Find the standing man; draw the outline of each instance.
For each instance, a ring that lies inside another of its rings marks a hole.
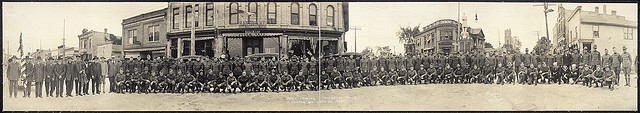
[[[605,47],[604,51],[605,49],[604,53],[606,53],[602,56],[601,63],[602,61],[602,66],[603,68],[610,67],[611,67],[611,55],[608,54],[608,51]]]
[[[91,92],[94,96],[97,92],[99,94],[100,91],[99,90],[100,80],[102,72],[102,67],[99,60],[95,56],[93,60],[93,61],[90,62],[90,67],[92,71],[91,76]]]
[[[36,93],[36,97],[38,97],[42,98],[42,82],[44,81],[45,65],[44,61],[41,60],[41,57],[37,57],[37,64],[35,64],[35,71],[36,71],[33,78],[35,82]]]
[[[74,81],[76,78],[75,76],[78,74],[77,69],[72,58],[68,58],[67,62],[65,64],[65,68],[66,68],[65,72],[65,76],[66,92],[66,96],[68,97],[72,97],[71,93],[73,90]]]
[[[50,84],[51,84],[52,80],[51,81],[52,71],[54,69],[50,69],[54,66],[51,65],[52,60],[53,60],[52,58],[48,58],[44,63],[43,65],[44,83],[45,89],[45,93],[47,97],[51,96],[53,96],[49,93],[52,92],[52,88]]]
[[[620,71],[620,66],[622,61],[622,57],[621,55],[617,53],[616,48],[617,47],[613,47],[613,49],[612,49],[614,53],[612,54],[611,59],[611,67],[613,68],[611,68],[614,72],[614,76],[613,80],[614,84],[619,86],[619,77],[620,79],[619,75],[621,70]]]
[[[59,97],[63,97],[63,87],[66,68],[62,59],[63,58],[58,58],[58,59],[55,65],[55,79],[57,84],[55,84],[56,89],[56,98]]]
[[[73,66],[75,67],[77,71],[77,75],[74,77],[75,83],[75,90],[76,96],[82,96],[82,93],[80,92],[84,91],[82,89],[84,85],[83,77],[84,79],[86,72],[86,71],[84,67],[86,67],[85,66],[80,59],[79,55],[76,60],[73,62]]]
[[[623,46],[622,62],[622,66],[625,76],[625,82],[626,82],[625,86],[629,86],[630,87],[629,83],[630,81],[630,76],[629,74],[631,70],[632,65],[632,61],[630,53],[627,52],[626,50],[627,50],[626,46]]]
[[[7,67],[7,75],[10,82],[9,89],[9,99],[13,95],[14,98],[17,98],[17,84],[20,77],[21,72],[20,72],[21,67],[15,56],[14,56],[8,60],[9,62],[8,66]]]
[[[593,45],[593,52],[591,54],[591,64],[595,71],[596,66],[595,68],[596,65],[601,65],[602,67],[601,62],[602,62],[600,53],[597,50],[597,45]]]

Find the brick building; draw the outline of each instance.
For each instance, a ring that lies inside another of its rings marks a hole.
[[[166,22],[167,8],[162,8],[164,9],[157,10],[142,14],[132,17],[124,19],[122,23],[124,40],[122,40],[124,50],[123,53],[127,58],[136,57],[146,58],[163,57],[168,55],[167,48],[166,50],[169,41],[167,39],[167,27],[168,27]]]
[[[317,55],[318,48],[322,48],[323,54],[334,54],[344,52],[344,34],[348,29],[348,3],[344,2],[321,2],[317,3],[301,2],[201,2],[194,3],[183,2],[171,2],[168,7],[166,20],[167,30],[168,47],[167,52],[169,57],[178,57],[196,55],[215,57],[226,55],[233,57],[238,56],[244,56],[259,53],[278,53],[283,56],[289,56],[293,55],[300,56],[311,56],[305,53],[310,53]],[[318,40],[321,40],[321,44],[318,44]]]

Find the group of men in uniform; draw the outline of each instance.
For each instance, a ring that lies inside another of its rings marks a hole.
[[[23,97],[27,97],[30,98],[32,85],[35,85],[35,97],[38,98],[38,97],[42,98],[43,90],[42,86],[45,86],[44,91],[47,97],[72,97],[72,92],[75,92],[76,96],[89,95],[89,88],[92,94],[100,94],[103,87],[99,87],[105,83],[103,83],[107,70],[102,68],[106,68],[106,60],[103,58],[99,59],[96,57],[91,60],[80,60],[80,57],[72,58],[50,58],[44,59],[38,56],[34,59],[28,56],[21,61],[13,56],[9,61],[7,67],[7,75],[10,81],[10,97],[17,97],[18,81],[22,80],[24,84]],[[24,65],[20,64],[24,61]],[[73,90],[75,85],[75,91]]]
[[[477,52],[465,53],[415,55],[417,56],[367,57],[352,56],[346,57],[325,57],[320,60],[314,58],[296,57],[278,59],[261,57],[257,58],[196,58],[176,59],[162,58],[150,59],[132,58],[121,60],[107,60],[95,58],[87,61],[77,59],[70,59],[26,60],[26,72],[20,75],[18,60],[9,61],[9,78],[13,89],[16,80],[22,75],[28,88],[34,82],[36,86],[36,97],[41,97],[42,83],[45,82],[47,96],[62,97],[65,90],[67,96],[71,96],[74,85],[76,89],[76,96],[88,94],[90,80],[92,92],[100,94],[99,86],[103,83],[105,77],[109,79],[110,85],[109,92],[124,93],[168,93],[227,92],[231,93],[242,92],[268,92],[291,91],[352,88],[364,86],[418,84],[468,84],[472,83],[493,84],[521,84],[536,85],[540,83],[575,84],[581,84],[591,87],[602,87],[607,86],[612,90],[614,85],[619,85],[620,71],[624,72],[626,82],[625,86],[629,86],[629,74],[633,65],[631,57],[624,46],[622,54],[617,53],[616,48],[612,48],[613,54],[609,54],[607,48],[602,56],[594,44],[592,52],[586,49],[581,54],[578,50],[564,51],[557,51],[547,54],[531,54],[527,48],[524,54],[516,53]],[[30,88],[25,89],[25,96],[29,98]]]

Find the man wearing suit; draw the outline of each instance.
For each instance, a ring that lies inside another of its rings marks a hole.
[[[12,94],[14,98],[17,98],[17,92],[18,80],[20,79],[21,69],[20,63],[19,63],[17,58],[15,56],[8,60],[9,62],[7,68],[7,76],[10,82],[9,89],[9,97],[10,99]]]
[[[72,97],[71,92],[73,91],[75,79],[77,79],[76,76],[78,73],[76,66],[73,64],[75,64],[75,60],[71,58],[68,58],[67,62],[65,63],[65,67],[66,69],[64,74],[64,78],[66,86],[66,96],[68,97]]]
[[[56,89],[56,97],[63,97],[64,78],[66,77],[65,71],[67,70],[63,60],[59,58],[55,66],[55,79],[57,84],[55,84]]]

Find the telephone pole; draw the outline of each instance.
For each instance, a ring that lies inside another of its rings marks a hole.
[[[357,27],[360,27],[358,26],[352,26],[348,29],[354,30],[354,50],[352,51],[357,52],[357,30],[363,30]]]

